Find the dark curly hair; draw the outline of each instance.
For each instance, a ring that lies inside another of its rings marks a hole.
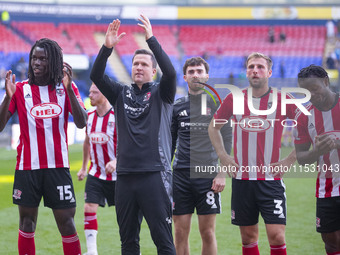
[[[315,78],[327,78],[328,83],[329,82],[329,78],[328,74],[323,67],[314,65],[310,65],[308,67],[302,68],[298,74],[298,81],[299,83],[303,81],[303,79],[314,77]]]
[[[35,42],[31,49],[29,57],[28,80],[29,84],[34,84],[35,82],[35,78],[31,64],[33,50],[37,47],[42,48],[44,49],[47,56],[48,56],[49,78],[50,84],[52,85],[53,89],[55,88],[57,84],[61,83],[62,80],[64,75],[63,74],[63,58],[62,49],[58,44],[56,41],[47,38],[43,38]]]

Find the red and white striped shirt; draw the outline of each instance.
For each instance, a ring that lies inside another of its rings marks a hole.
[[[105,180],[109,180],[116,181],[116,171],[113,172],[113,174],[105,174],[105,167],[108,162],[115,159],[116,152],[117,136],[115,125],[115,118],[113,108],[108,113],[101,117],[98,116],[95,110],[88,112],[88,118],[86,131],[89,138],[90,146],[90,156],[91,162],[89,170],[89,174],[100,179]]]
[[[340,140],[340,98],[337,103],[330,111],[320,111],[312,105],[310,105],[309,111],[311,115],[300,114],[297,119],[298,123],[295,132],[295,143],[298,144],[311,143],[315,147],[315,136],[328,133],[338,140]],[[340,196],[340,171],[339,167],[340,161],[340,149],[334,149],[328,153],[320,156],[317,162],[318,177],[316,183],[316,197],[321,198],[333,197]]]
[[[12,115],[17,111],[19,120],[20,128],[19,144],[17,148],[17,159],[16,170],[32,170],[50,168],[69,168],[67,136],[67,129],[69,112],[71,112],[71,104],[65,88],[63,84],[58,84],[53,91],[51,85],[43,86],[29,85],[27,80],[16,83],[16,91],[11,100],[9,110]],[[78,89],[74,83],[71,84],[81,106],[84,107]]]
[[[248,106],[248,102],[247,89],[242,90],[244,97],[244,115],[233,115],[233,97],[232,93],[227,95],[214,117],[216,124],[218,120],[227,120],[232,117],[231,124],[234,128],[234,138],[233,145],[235,162],[241,167],[237,171],[236,179],[249,180],[280,180],[280,178],[271,176],[269,166],[272,163],[278,162],[280,158],[281,143],[281,139],[284,125],[286,125],[286,118],[294,119],[297,107],[292,104],[287,104],[286,115],[281,115],[281,93],[277,91],[277,106],[275,111],[268,115],[257,115],[251,112]],[[260,98],[252,98],[253,107],[258,110],[264,110],[271,109],[273,102],[273,89],[270,89],[267,93]]]

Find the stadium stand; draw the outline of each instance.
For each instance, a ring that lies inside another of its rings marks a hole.
[[[54,23],[42,22],[12,22],[12,27],[17,31],[22,34],[24,38],[27,38],[30,42],[34,42],[39,39],[45,37],[52,39],[58,42],[58,43],[62,48],[64,53],[69,54],[80,54],[82,53],[77,42],[71,38],[69,36],[66,32],[60,28],[62,27],[57,27]]]
[[[170,57],[178,74],[178,85],[186,87],[182,77],[182,67],[186,58],[197,55],[206,57],[211,67],[210,77],[225,78],[232,76],[236,78],[242,78],[245,74],[244,64],[245,56],[254,51],[262,52],[271,56],[274,60],[273,73],[273,78],[292,78],[296,76],[301,67],[311,64],[321,65],[325,49],[326,39],[326,27],[319,25],[232,25],[156,25],[153,28],[154,33]],[[0,55],[1,67],[7,69],[21,57],[28,58],[27,54],[33,42],[43,37],[48,37],[57,41],[61,46],[65,54],[87,54],[92,64],[101,45],[96,38],[96,34],[105,34],[108,24],[65,23],[12,21],[9,28],[0,24]],[[135,49],[139,48],[138,38],[134,35],[143,32],[140,27],[133,25],[122,25],[120,29],[128,35],[117,46],[116,51],[127,73],[131,75],[131,59]],[[109,75],[119,79],[120,74],[116,72],[114,68],[110,62],[107,68]],[[274,30],[274,42],[269,42],[268,33],[271,26]],[[280,41],[281,32],[285,35],[285,41]],[[86,30],[86,36],[83,35]]]

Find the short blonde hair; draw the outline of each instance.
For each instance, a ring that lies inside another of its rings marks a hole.
[[[264,54],[258,52],[254,52],[252,53],[251,53],[248,57],[246,61],[246,66],[248,66],[248,61],[249,63],[250,59],[257,58],[262,58],[266,60],[269,71],[270,70],[272,69],[273,63],[270,57]]]

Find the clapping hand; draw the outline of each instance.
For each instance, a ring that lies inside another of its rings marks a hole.
[[[152,27],[150,21],[147,17],[142,14],[140,14],[140,18],[138,20],[143,23],[141,24],[139,23],[137,24],[145,30],[146,40],[147,40],[153,36]]]
[[[105,38],[104,46],[108,48],[112,48],[116,46],[121,39],[127,34],[124,32],[118,35],[118,31],[121,23],[119,19],[115,19],[117,20],[113,20],[113,22],[109,24],[109,26],[106,33]]]

